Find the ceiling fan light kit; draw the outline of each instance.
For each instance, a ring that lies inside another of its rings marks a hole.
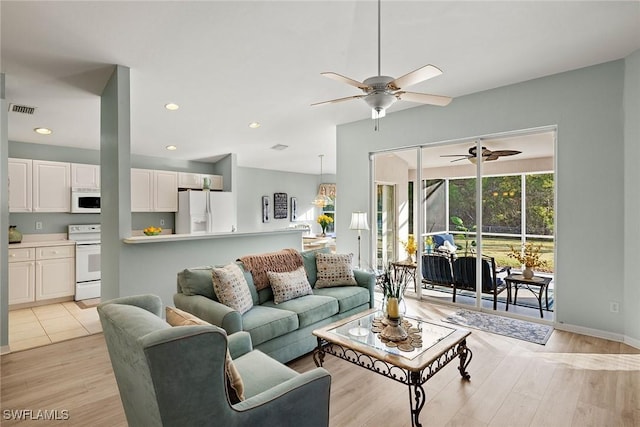
[[[386,115],[386,110],[398,100],[438,106],[446,106],[451,102],[452,98],[445,96],[402,91],[401,89],[441,75],[443,71],[432,65],[426,65],[403,76],[395,79],[391,77],[381,75],[381,60],[380,23],[381,19],[380,6],[381,2],[378,0],[378,75],[368,78],[361,82],[333,72],[323,72],[321,75],[350,85],[362,90],[364,94],[341,98],[312,104],[312,106],[346,101],[353,99],[363,99],[372,110],[372,119],[376,120],[375,130],[378,130],[378,120]]]

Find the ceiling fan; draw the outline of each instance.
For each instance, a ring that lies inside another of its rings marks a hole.
[[[372,119],[378,119],[386,116],[386,109],[399,100],[439,106],[446,106],[452,101],[451,97],[404,91],[404,88],[441,75],[443,71],[432,65],[426,65],[398,78],[381,75],[380,44],[380,0],[378,0],[378,75],[368,78],[361,82],[355,80],[333,72],[323,72],[321,75],[350,85],[362,90],[363,94],[311,104],[312,106],[340,102],[355,99],[363,99],[372,108]],[[379,128],[376,121],[376,130]]]
[[[513,150],[498,150],[494,151],[490,150],[483,146],[481,156],[483,161],[490,161],[497,160],[499,157],[516,155],[521,153],[521,151]],[[468,150],[468,154],[463,154],[441,155],[441,157],[460,157],[451,161],[454,162],[466,159],[475,164],[477,160],[477,147],[473,146]]]

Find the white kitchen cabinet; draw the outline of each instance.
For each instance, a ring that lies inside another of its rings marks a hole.
[[[8,177],[9,191],[8,196],[9,212],[32,212],[32,169],[33,161],[30,159],[22,159],[8,158]]]
[[[203,178],[208,177],[210,180],[210,189],[213,190],[217,190],[222,191],[223,189],[223,176],[221,175],[207,175],[203,174],[202,176],[201,174],[201,183]]]
[[[203,174],[186,172],[178,172],[178,184],[179,188],[194,189],[202,189],[203,187],[204,178],[209,178],[210,182],[210,189],[223,191],[223,177],[220,175]]]
[[[28,303],[55,298],[74,296],[75,292],[75,244],[37,247],[34,242],[34,247],[9,249],[9,270],[9,296],[8,301],[9,305]]]
[[[178,173],[174,171],[160,171],[156,170],[154,173],[154,211],[163,212],[177,212],[178,208]]]
[[[177,199],[178,179],[178,173],[174,171],[164,171],[144,169],[131,169],[131,208],[132,212],[176,212],[178,207]]]
[[[70,163],[33,160],[33,212],[70,212]]]
[[[8,264],[8,305],[14,304],[29,303],[35,300],[35,248],[22,248],[20,249],[9,249]]]
[[[100,165],[81,164],[73,163],[71,165],[71,188],[100,188]]]

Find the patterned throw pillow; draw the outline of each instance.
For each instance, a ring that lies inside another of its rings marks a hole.
[[[274,301],[276,304],[300,297],[301,296],[313,294],[312,289],[308,281],[304,267],[299,267],[298,269],[290,272],[274,272],[268,271],[267,273],[274,297]]]
[[[212,280],[215,293],[219,301],[223,304],[243,314],[253,307],[253,302],[248,284],[240,267],[234,262],[223,267],[212,269]]]
[[[225,370],[227,386],[227,390],[229,395],[229,399],[232,404],[245,400],[244,393],[244,385],[239,372],[235,366],[227,348],[225,363]],[[170,325],[175,326],[204,325],[209,325],[211,324],[189,313],[174,307],[166,306],[166,320]]]
[[[315,288],[320,288],[350,285],[357,285],[352,268],[352,262],[353,254],[336,254],[316,253],[317,276],[317,280],[315,284]]]

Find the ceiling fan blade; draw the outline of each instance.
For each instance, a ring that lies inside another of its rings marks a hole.
[[[405,75],[395,79],[388,84],[388,88],[392,90],[396,90],[407,87],[432,78],[441,75],[442,71],[436,67],[432,65],[426,65]]]
[[[451,155],[442,155],[439,157],[470,157],[464,154],[453,154]]]
[[[485,162],[486,161],[489,161],[498,160],[500,156],[495,154],[495,152],[493,152],[493,153],[489,155],[484,157]]]
[[[343,76],[339,74],[332,72],[322,72],[321,75],[350,85],[358,88],[364,91],[370,90],[371,87],[348,77]]]
[[[315,106],[324,104],[335,103],[361,98],[366,95],[356,95],[354,96],[340,98],[327,101],[319,102],[311,104],[311,106]]]
[[[446,106],[452,101],[451,97],[435,95],[425,94],[421,93],[409,92],[400,91],[395,94],[399,99],[406,101],[419,103],[440,106]]]
[[[451,162],[455,162],[468,159],[469,157],[470,159],[470,156],[466,156],[466,154],[464,157],[457,159],[451,161]]]
[[[501,156],[507,156],[516,155],[521,153],[521,151],[513,150],[495,150],[497,151],[492,151],[492,155]]]

